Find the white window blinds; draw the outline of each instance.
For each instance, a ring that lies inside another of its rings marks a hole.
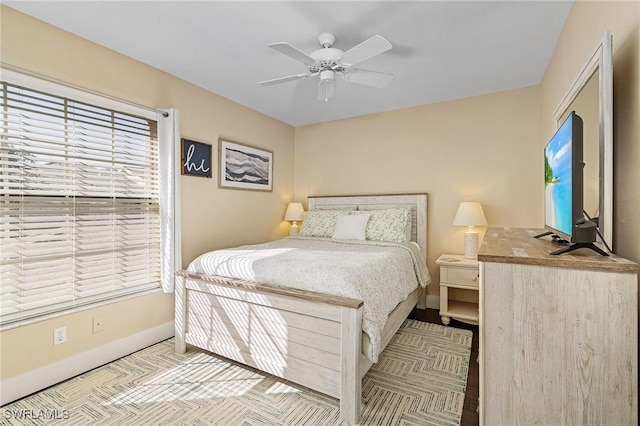
[[[0,203],[0,326],[160,287],[160,225],[157,122],[153,120],[3,82],[1,90]]]

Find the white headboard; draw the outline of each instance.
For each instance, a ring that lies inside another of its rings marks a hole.
[[[365,195],[321,196],[308,196],[308,209],[349,209],[366,210],[392,208],[396,207],[409,208],[412,212],[412,235],[411,240],[417,243],[425,257],[426,262],[427,254],[427,193],[420,193],[418,194]]]

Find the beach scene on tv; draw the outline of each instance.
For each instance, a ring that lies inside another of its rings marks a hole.
[[[550,227],[571,236],[572,225],[572,174],[571,170],[572,158],[571,120],[567,120],[550,141],[545,148],[545,224]]]

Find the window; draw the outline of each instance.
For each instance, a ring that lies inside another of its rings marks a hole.
[[[1,85],[0,186],[0,325],[4,326],[55,313],[83,307],[161,287],[161,210],[160,205],[158,125],[153,114],[143,109],[140,115],[134,114],[3,81]],[[111,99],[104,103],[115,104]]]

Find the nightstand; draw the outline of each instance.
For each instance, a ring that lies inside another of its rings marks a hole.
[[[440,266],[440,312],[442,323],[448,326],[451,318],[472,324],[478,324],[478,302],[466,302],[454,300],[449,300],[449,288],[455,288],[476,293],[476,299],[479,289],[478,285],[479,279],[479,265],[477,260],[464,258],[464,255],[447,254],[443,254],[436,260],[436,264]]]

